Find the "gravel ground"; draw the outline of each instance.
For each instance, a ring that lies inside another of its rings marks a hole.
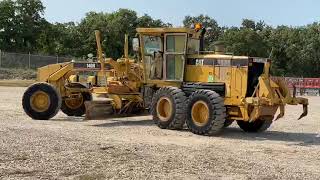
[[[153,124],[149,116],[95,121],[83,121],[60,114],[50,121],[34,121],[25,115],[21,107],[21,97],[25,88],[18,88],[0,87],[0,179],[320,179],[320,138],[319,134],[320,128],[320,97],[310,98],[311,103],[309,116],[301,121],[296,120],[302,111],[302,107],[288,107],[286,115],[284,119],[275,123],[269,131],[261,134],[247,134],[243,132],[235,125],[228,127],[220,137],[205,137],[194,135],[186,130],[178,131],[160,130]]]

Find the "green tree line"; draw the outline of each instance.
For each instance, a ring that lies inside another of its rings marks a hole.
[[[94,33],[94,30],[98,29],[102,32],[104,41],[102,42],[107,57],[117,58],[123,55],[124,34],[128,33],[131,38],[136,34],[135,29],[138,27],[168,27],[173,26],[158,19],[154,19],[148,15],[138,16],[135,11],[127,9],[120,9],[112,13],[94,12],[90,12],[79,22],[57,23],[50,23],[44,17],[45,7],[40,0],[2,0],[0,3],[0,49],[5,51],[25,53],[28,52],[49,55],[59,55],[79,57],[83,57],[90,53],[95,53],[96,49]],[[240,27],[226,27],[220,26],[214,18],[204,15],[200,15],[195,17],[190,16],[186,16],[183,21],[184,27],[189,27],[194,23],[202,23],[207,30],[205,37],[206,50],[213,50],[215,42],[223,42],[226,46],[227,52],[237,55],[242,55],[258,57],[269,57],[273,60],[272,71],[274,75],[282,76],[317,77],[320,73],[320,24],[317,22],[304,26],[297,27],[281,26],[273,27],[261,21],[256,22],[249,19],[244,19]]]

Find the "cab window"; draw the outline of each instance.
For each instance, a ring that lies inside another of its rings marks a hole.
[[[189,38],[188,41],[187,53],[190,54],[197,54],[199,53],[200,45],[200,40],[198,39]]]
[[[144,36],[143,41],[144,39],[144,51],[145,55],[150,55],[151,53],[151,55],[155,52],[162,51],[162,41],[161,37],[153,36]]]
[[[184,53],[185,51],[185,46],[186,40],[185,35],[169,35],[167,36],[166,47],[166,52],[171,53]]]
[[[184,34],[180,34],[178,35],[166,35],[166,39],[165,58],[165,65],[166,63],[165,70],[166,68],[165,74],[166,80],[182,81],[183,80],[184,68],[185,61],[186,47],[186,35]]]
[[[144,50],[144,57],[145,61],[146,75],[148,79],[154,80],[158,79],[159,80],[163,79],[163,40],[164,39],[159,36],[143,36]]]

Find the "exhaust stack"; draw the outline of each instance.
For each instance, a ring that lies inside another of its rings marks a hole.
[[[214,44],[214,48],[215,54],[222,55],[226,54],[225,53],[225,44],[223,42],[219,41]]]

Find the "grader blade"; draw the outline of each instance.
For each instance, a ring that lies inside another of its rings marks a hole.
[[[86,111],[85,120],[96,120],[105,119],[109,117],[114,114],[114,109],[111,101],[102,101],[97,100],[93,101],[89,101],[85,102]]]
[[[298,120],[302,119],[303,118],[308,115],[308,106],[309,105],[305,104],[303,106],[303,112],[299,118]]]
[[[284,117],[285,113],[285,107],[286,106],[282,105],[280,107],[280,113],[277,117],[275,121],[279,120],[279,119]]]
[[[308,115],[308,106],[309,104],[308,99],[299,97],[295,98],[292,98],[292,101],[289,103],[287,104],[292,105],[303,105],[303,112],[298,119],[299,120],[303,118]]]
[[[297,103],[303,105],[303,112],[299,118],[298,120],[302,119],[303,118],[308,115],[308,106],[309,104],[308,99],[304,98],[297,98],[296,95],[297,89],[296,91],[296,87],[297,86],[293,85],[293,99],[295,99],[299,102]]]
[[[293,93],[291,94],[289,89],[286,83],[283,79],[277,78],[272,80],[277,84],[277,85],[279,89],[277,92],[279,93],[277,94],[281,94],[280,99],[281,97],[281,101],[285,104],[292,105],[303,105],[303,112],[300,116],[298,120],[299,120],[308,115],[308,107],[309,103],[308,99],[300,97],[296,97],[296,91],[297,93],[296,87],[297,86],[293,85]],[[284,115],[284,105],[280,106],[280,113],[278,117],[275,119],[277,120],[283,117]]]

